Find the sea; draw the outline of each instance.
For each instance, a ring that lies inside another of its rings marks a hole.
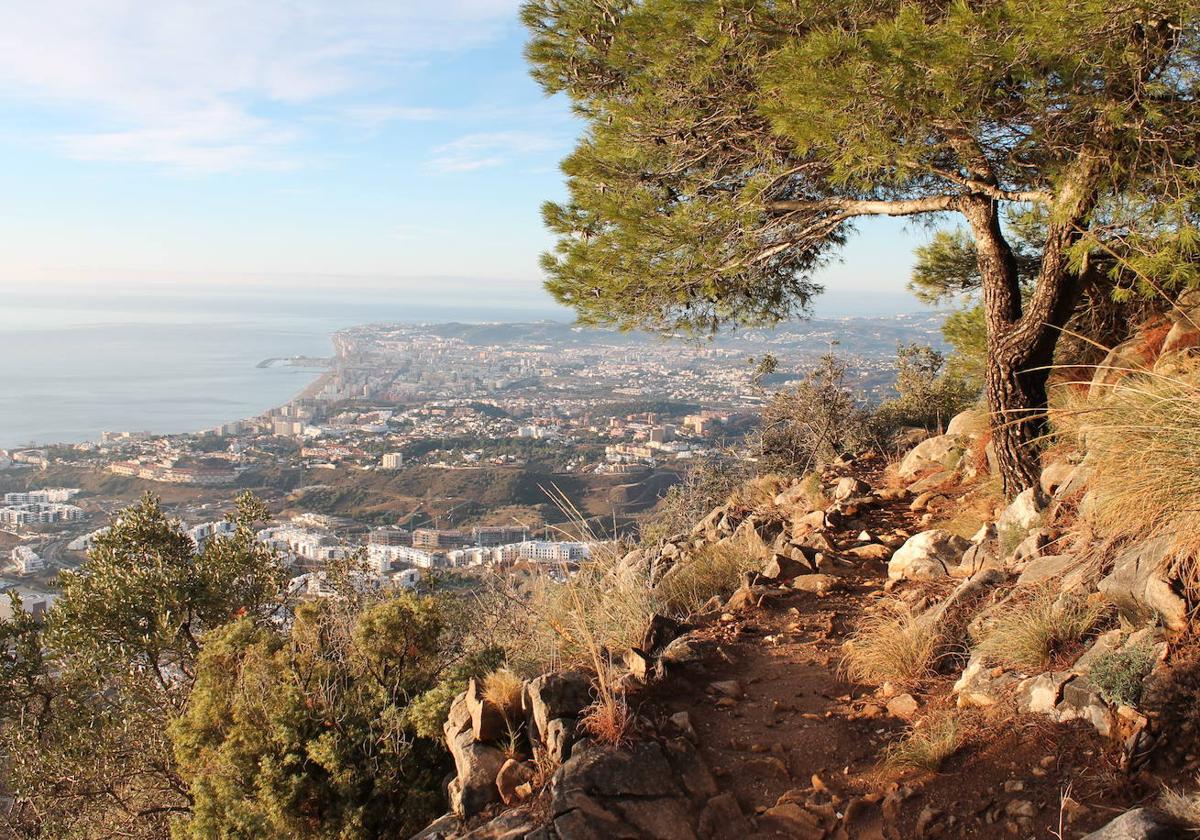
[[[570,314],[548,301],[481,303],[478,296],[437,294],[435,283],[425,295],[388,287],[322,289],[308,292],[284,286],[264,288],[131,288],[87,287],[5,288],[0,299],[0,448],[97,440],[102,431],[146,431],[162,434],[200,431],[259,414],[289,401],[320,375],[320,369],[280,365],[257,367],[265,359],[299,356],[326,357],[332,355],[331,335],[339,329],[363,323],[406,322],[570,320]]]

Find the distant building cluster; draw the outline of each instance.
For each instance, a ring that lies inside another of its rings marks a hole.
[[[70,504],[52,503],[30,503],[6,506],[0,509],[0,525],[15,526],[75,522],[83,519],[85,513],[78,507]]]
[[[4,494],[4,505],[10,505],[66,503],[81,491],[75,488],[48,488],[21,492],[9,492]]]
[[[11,562],[17,573],[23,575],[31,575],[46,569],[46,562],[33,549],[27,546],[17,546],[12,549],[11,556]]]
[[[118,461],[108,465],[108,471],[114,474],[165,483],[190,484],[206,486],[218,486],[232,483],[236,478],[237,474],[233,467],[225,465],[216,466],[206,465],[178,465],[174,463],[144,463],[136,461]]]

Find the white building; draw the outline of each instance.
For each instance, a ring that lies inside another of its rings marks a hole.
[[[27,503],[0,508],[0,525],[6,525],[13,526],[35,524],[48,524],[79,521],[83,518],[83,511],[74,505],[51,503]]]
[[[87,551],[91,549],[96,539],[109,532],[109,527],[105,526],[78,538],[72,541],[67,545],[67,549],[73,551]]]
[[[387,453],[382,456],[381,466],[385,469],[399,469],[403,467],[404,463],[404,458],[403,453]]]
[[[12,549],[11,560],[18,573],[24,575],[33,574],[46,568],[45,560],[27,546],[17,546]]]
[[[311,531],[291,525],[284,525],[264,529],[257,534],[258,540],[280,551],[289,553],[301,559],[324,561],[342,558],[349,554],[350,549],[330,534]]]
[[[9,492],[4,494],[4,505],[50,504],[65,503],[81,491],[76,488],[47,488],[43,489],[21,492]]]
[[[218,520],[199,524],[188,529],[187,533],[199,550],[211,539],[215,537],[232,535],[237,528],[234,524],[226,520]]]
[[[438,567],[441,555],[426,550],[405,545],[395,545],[369,544],[367,548],[369,564],[378,574],[384,574],[394,569],[397,564],[401,564],[426,569]]]

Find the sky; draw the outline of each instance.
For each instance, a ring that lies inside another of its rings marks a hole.
[[[312,289],[367,285],[417,295],[436,289],[478,300],[548,302],[537,265],[538,254],[552,244],[540,221],[540,204],[565,193],[558,166],[581,129],[563,98],[547,98],[527,74],[516,0],[39,0],[0,0],[0,265],[0,288],[119,287],[204,285],[215,290],[253,283]],[[866,223],[840,263],[825,270],[825,311],[863,306],[907,311],[918,307],[904,292],[914,246],[925,236],[887,219]]]

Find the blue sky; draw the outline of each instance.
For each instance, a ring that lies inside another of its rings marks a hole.
[[[206,285],[212,288],[249,283],[320,288],[348,284],[395,288],[398,294],[459,293],[481,300],[542,302],[537,256],[550,242],[540,223],[539,205],[563,192],[557,161],[568,152],[579,129],[564,100],[546,98],[526,74],[516,0],[304,0],[48,0],[6,4],[0,50],[0,286]],[[895,221],[870,222],[824,279],[831,291],[824,309],[916,308],[903,293],[914,244],[924,239]]]

